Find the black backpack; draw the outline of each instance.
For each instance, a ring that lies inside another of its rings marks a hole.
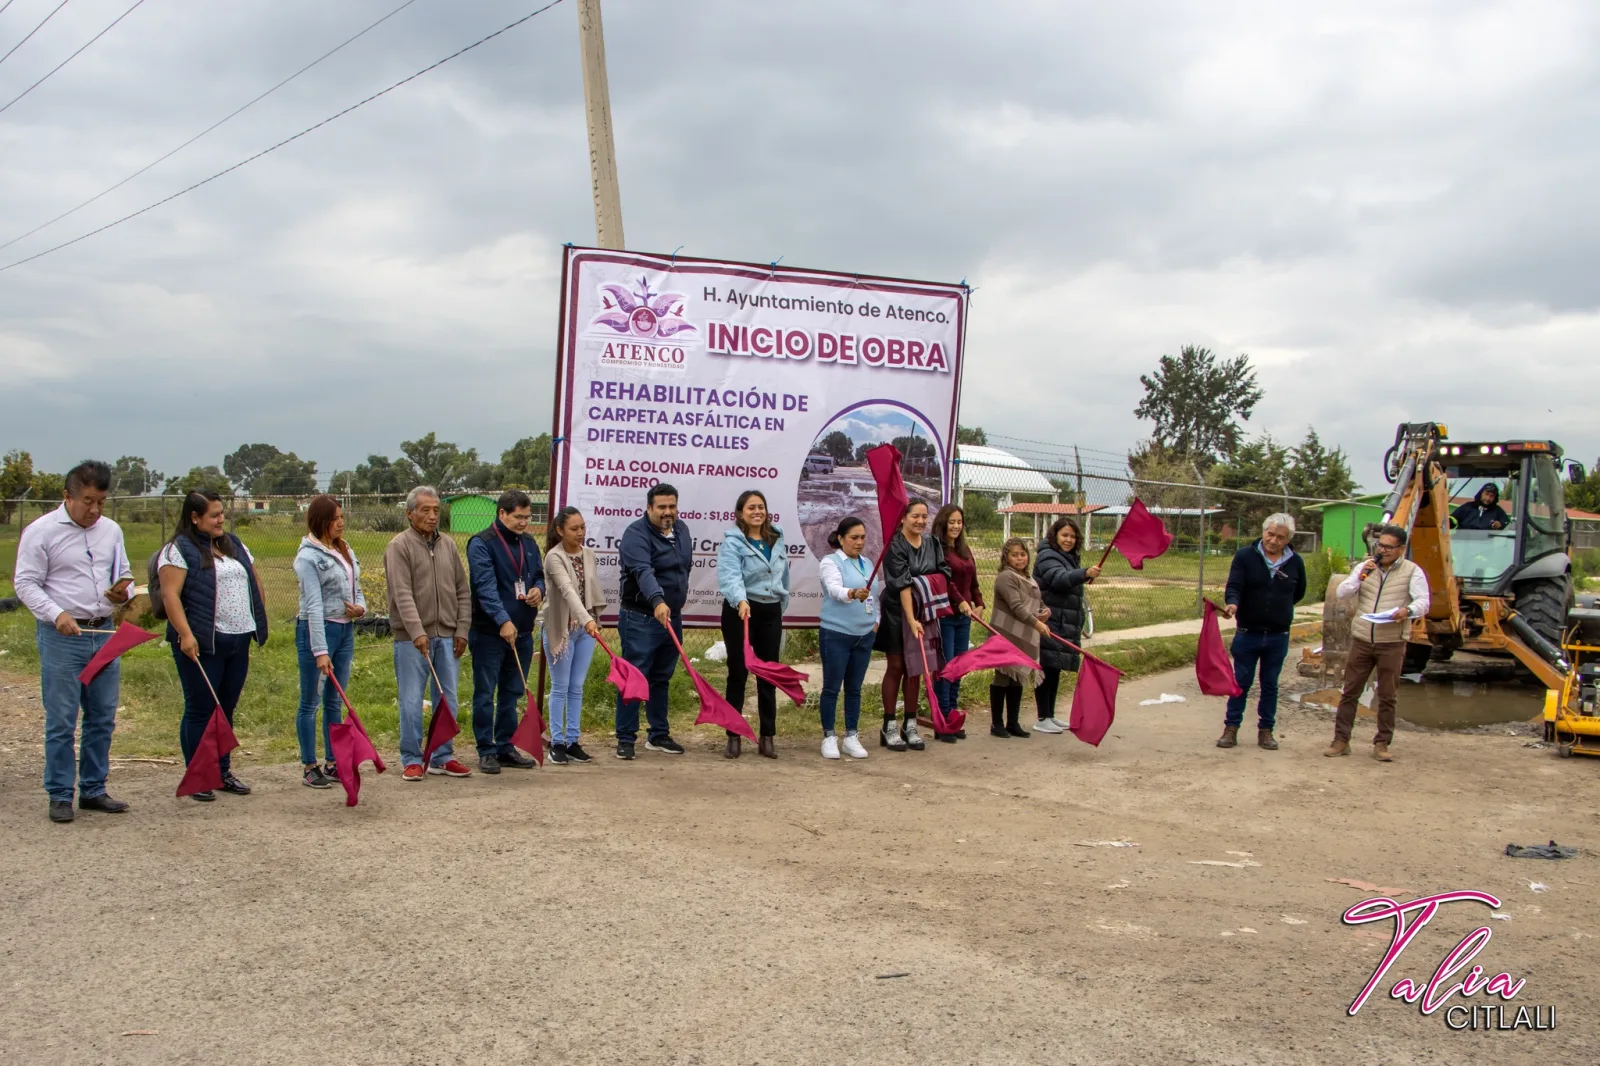
[[[150,613],[158,620],[167,621],[166,610],[160,589],[159,566],[159,559],[166,546],[163,547],[150,556],[146,564],[147,576],[147,593],[150,603]]]

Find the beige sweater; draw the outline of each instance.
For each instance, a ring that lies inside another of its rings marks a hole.
[[[994,600],[991,623],[996,631],[1008,639],[1033,660],[1039,661],[1041,636],[1034,625],[1044,608],[1040,588],[1034,579],[1007,567],[997,575],[994,585]],[[995,672],[997,678],[1035,688],[1043,678],[1042,672],[1027,667],[999,667]]]
[[[419,634],[442,638],[467,637],[471,624],[470,582],[455,542],[447,535],[437,534],[431,542],[413,528],[408,528],[393,538],[385,550],[384,559],[390,622],[395,640],[409,643]]]
[[[550,592],[546,605],[545,626],[552,659],[560,658],[566,651],[569,633],[584,626],[605,609],[606,604],[600,583],[595,554],[585,545],[580,556],[585,576],[581,595],[579,590],[576,571],[572,559],[558,544],[546,553],[544,560],[546,582]]]

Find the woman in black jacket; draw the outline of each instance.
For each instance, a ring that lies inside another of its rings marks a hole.
[[[1080,560],[1081,532],[1073,518],[1061,516],[1051,525],[1043,546],[1039,549],[1034,569],[1034,578],[1039,585],[1045,606],[1050,610],[1048,625],[1051,633],[1075,644],[1080,643],[1086,616],[1083,587],[1100,574],[1100,566],[1081,567]],[[1035,691],[1038,720],[1033,731],[1045,733],[1062,733],[1065,729],[1055,720],[1054,709],[1062,671],[1075,672],[1079,666],[1079,654],[1048,637],[1041,642],[1040,657],[1044,678]]]

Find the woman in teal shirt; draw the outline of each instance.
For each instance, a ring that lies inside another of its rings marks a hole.
[[[721,620],[728,672],[725,697],[733,706],[742,710],[748,673],[744,654],[745,626],[748,619],[750,645],[755,655],[766,661],[777,661],[780,654],[783,614],[790,598],[787,544],[780,529],[771,523],[765,495],[754,489],[743,492],[737,499],[735,526],[725,531],[717,562],[719,589],[724,598]],[[768,681],[757,679],[760,755],[775,759],[776,688]],[[741,755],[741,738],[729,731],[724,756],[735,759]]]

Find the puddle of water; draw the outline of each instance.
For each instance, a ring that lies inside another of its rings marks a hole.
[[[1543,690],[1516,685],[1489,684],[1465,681],[1425,682],[1418,684],[1402,680],[1398,694],[1397,717],[1417,725],[1442,729],[1459,729],[1512,722],[1526,722],[1543,716]],[[1302,695],[1301,702],[1321,705],[1331,709],[1339,704],[1340,692],[1336,687]],[[1361,717],[1371,717],[1373,712],[1364,701],[1357,711]],[[1369,690],[1363,699],[1370,701],[1373,697]]]

